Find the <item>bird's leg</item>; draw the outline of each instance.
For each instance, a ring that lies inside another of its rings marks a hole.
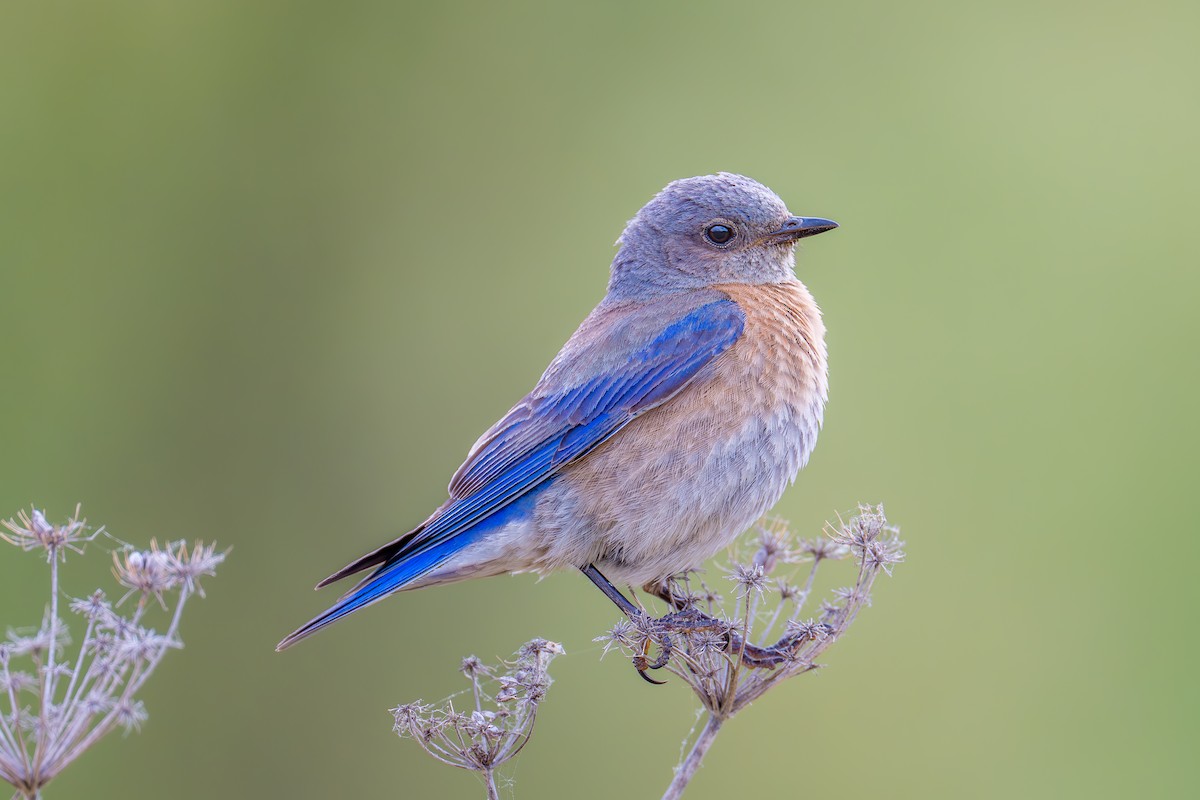
[[[631,603],[594,565],[590,563],[580,570],[628,617],[635,622],[645,622],[648,618],[646,614]],[[663,647],[659,658],[652,663],[646,660],[651,640],[647,636],[644,652],[633,659],[635,667],[642,678],[652,684],[661,685],[666,682],[650,678],[646,673],[646,669],[658,669],[665,665],[669,659],[669,651],[667,647]]]
[[[594,565],[590,563],[586,566],[581,568],[582,573],[587,577],[624,613],[632,620],[644,616],[644,612],[632,604]]]

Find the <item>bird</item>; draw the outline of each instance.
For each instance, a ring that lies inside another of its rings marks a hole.
[[[508,573],[579,569],[627,614],[638,611],[616,586],[643,587],[660,595],[669,577],[694,568],[724,548],[779,500],[811,455],[821,426],[828,393],[827,351],[821,310],[795,272],[796,242],[839,227],[830,219],[793,215],[776,193],[749,177],[723,172],[671,181],[629,220],[617,242],[606,294],[562,348],[531,391],[479,438],[449,483],[449,499],[413,530],[349,563],[319,583],[317,589],[369,569],[368,575],[319,615],[284,638],[276,648],[282,650],[358,610],[397,592]]]

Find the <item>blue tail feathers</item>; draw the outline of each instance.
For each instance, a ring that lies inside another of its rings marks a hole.
[[[465,533],[413,557],[382,566],[327,610],[282,640],[276,649],[282,650],[353,612],[404,588],[409,583],[439,566],[475,539]]]
[[[531,513],[537,495],[548,486],[548,481],[467,529],[426,549],[398,556],[385,562],[369,576],[325,611],[286,637],[277,645],[276,650],[281,651],[348,615],[405,587],[444,564],[454,556],[492,531]]]

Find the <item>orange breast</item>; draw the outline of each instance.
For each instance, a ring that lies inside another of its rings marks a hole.
[[[758,399],[762,406],[771,407],[781,403],[807,409],[814,402],[823,407],[828,388],[825,330],[819,309],[808,290],[798,280],[786,283],[762,285],[727,284],[712,287],[726,294],[738,304],[747,316],[743,335],[718,362],[717,380],[727,384],[729,390],[764,394]]]
[[[637,584],[697,565],[723,547],[775,503],[809,457],[817,437],[827,390],[824,332],[819,310],[804,286],[796,280],[785,284],[715,286],[739,304],[746,316],[743,336],[669,401],[639,417],[590,454],[567,468],[539,506],[539,524],[547,533],[547,565],[570,560],[586,542],[592,559],[610,579]]]

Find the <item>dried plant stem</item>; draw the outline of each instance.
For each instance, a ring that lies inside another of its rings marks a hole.
[[[493,769],[487,769],[484,773],[486,790],[488,800],[499,800],[499,795],[496,783]]]
[[[710,713],[707,717],[706,723],[693,745],[691,750],[677,769],[674,777],[663,796],[661,800],[678,800],[683,794],[685,789],[700,767],[709,749],[715,740],[723,721],[718,717]]]
[[[102,737],[119,726],[118,711],[120,704],[131,702],[134,696],[142,687],[170,647],[179,647],[174,644],[159,649],[142,665],[136,666],[121,692],[118,704],[106,714],[98,724],[93,723],[94,717],[77,708],[68,731],[67,718],[59,732],[61,737],[59,746],[52,750],[47,767],[49,774],[53,776],[74,759],[76,754],[91,748]],[[164,638],[168,642],[179,643],[178,630],[184,608],[190,593],[185,585],[180,588],[178,601]],[[119,675],[102,684],[105,691],[115,695],[119,686]],[[135,623],[140,621],[149,600],[143,597],[134,617]],[[89,733],[87,726],[94,724]],[[85,681],[80,690],[87,685]]]
[[[58,612],[59,578],[59,558],[58,548],[52,546],[47,550],[51,576],[49,614],[48,622],[50,635],[45,660],[39,664],[38,677],[40,686],[41,708],[50,709],[55,698],[56,681],[59,673],[55,659],[55,652],[58,641],[60,622]],[[32,762],[23,748],[27,763],[31,763],[34,773],[41,771],[42,761],[48,744],[49,724],[38,727]],[[13,708],[18,708],[14,703]]]
[[[55,548],[50,548],[49,555],[51,576],[50,619],[50,630],[49,643],[45,669],[38,671],[41,684],[42,708],[50,708],[58,673],[55,662],[55,650],[59,635],[58,597],[59,593],[59,576],[58,572],[59,558]],[[44,751],[49,726],[43,726],[39,729],[36,749],[39,757]]]

